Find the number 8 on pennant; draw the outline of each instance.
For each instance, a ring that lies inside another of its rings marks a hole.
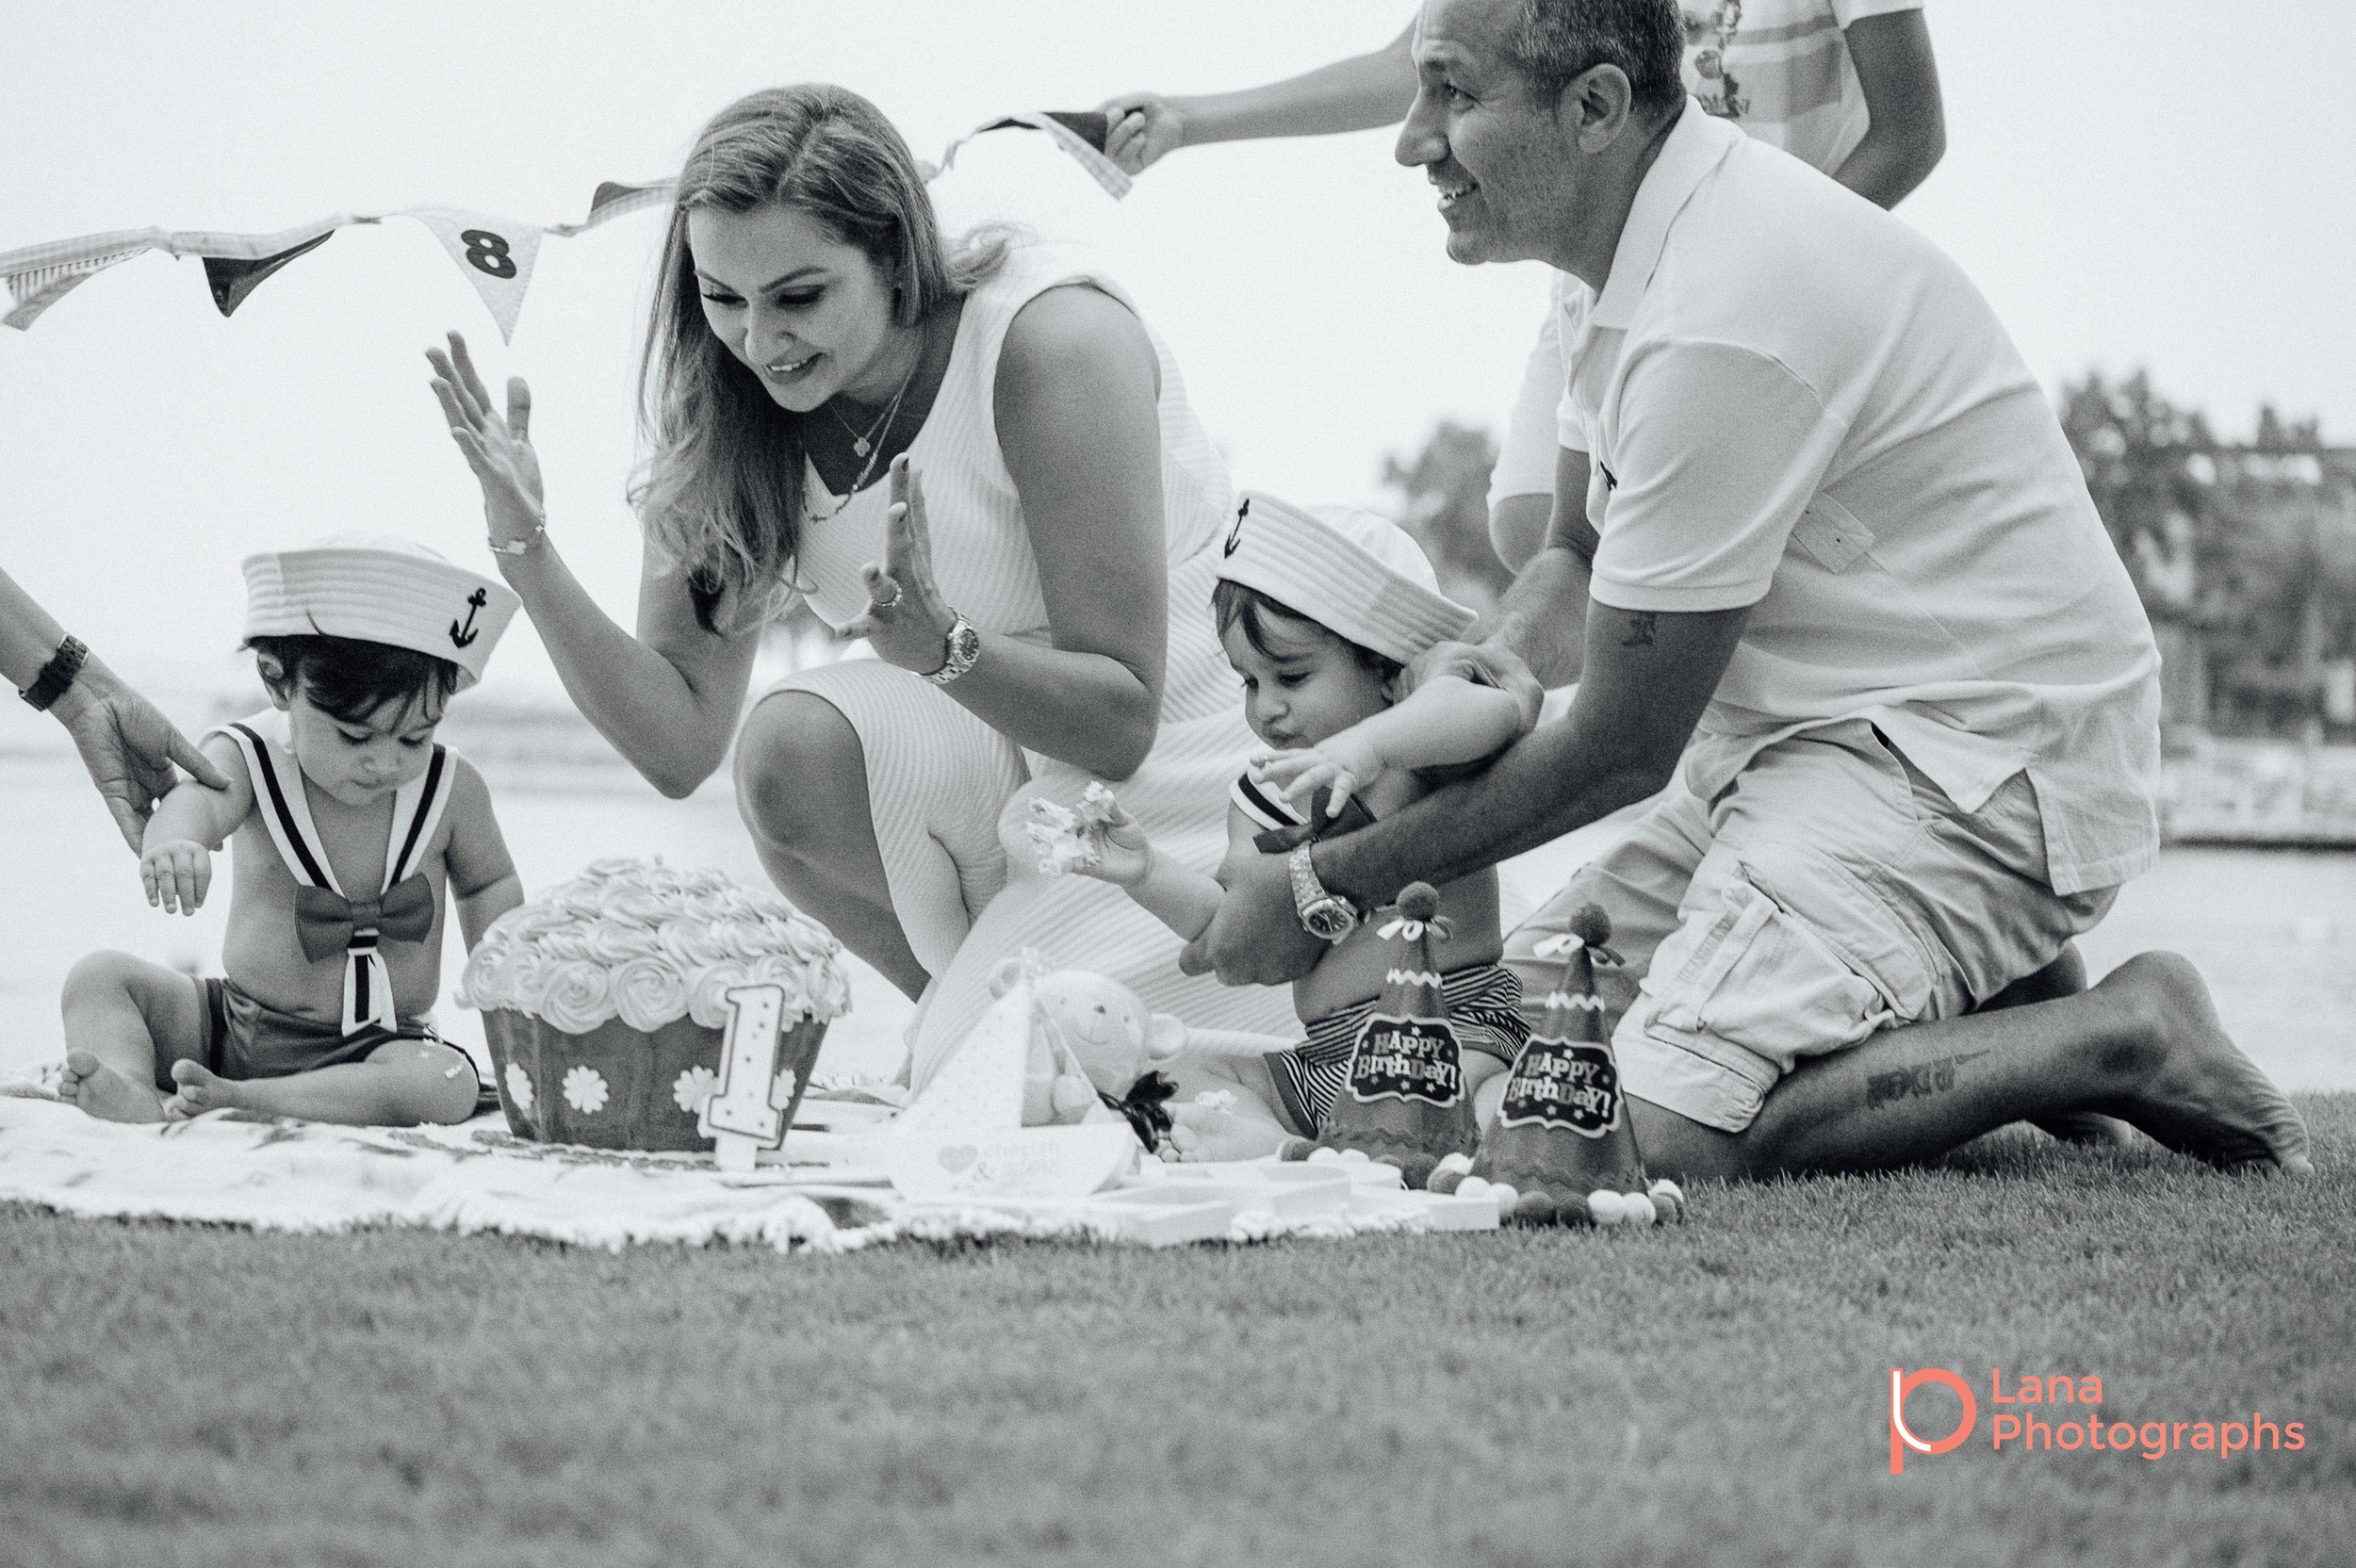
[[[528,286],[543,231],[538,225],[452,208],[417,208],[404,213],[428,226],[460,267],[493,316],[504,341],[511,341]]]
[[[775,1103],[774,1089],[785,998],[783,988],[773,984],[731,988],[726,994],[728,1010],[716,1090],[698,1114],[698,1133],[713,1139],[716,1163],[723,1171],[751,1171],[759,1150],[780,1148],[786,1129],[787,1108]]]

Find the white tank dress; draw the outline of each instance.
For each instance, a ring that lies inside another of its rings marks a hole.
[[[1203,1027],[1294,1037],[1289,988],[1229,988],[1178,972],[1179,940],[1120,890],[1084,877],[1041,874],[1023,831],[1033,796],[1073,803],[1092,777],[1079,766],[1020,748],[921,678],[877,660],[853,660],[793,675],[767,689],[815,694],[845,715],[862,741],[873,822],[894,908],[915,956],[932,977],[908,1033],[913,1082],[921,1086],[980,1016],[999,964],[1030,947],[1051,965],[1105,973],[1134,988],[1151,1006]],[[1148,325],[1160,373],[1159,413],[1169,612],[1168,669],[1155,744],[1137,774],[1112,787],[1165,855],[1209,873],[1224,856],[1227,787],[1254,749],[1237,683],[1219,645],[1209,605],[1233,494],[1224,462],[1189,407],[1177,364]],[[993,417],[994,379],[1006,329],[1022,307],[1046,289],[1082,282],[1137,309],[1122,291],[1070,246],[1020,243],[998,274],[967,299],[942,386],[908,453],[924,495],[937,579],[945,600],[981,629],[1045,644],[1051,634],[1020,496],[1003,459]],[[889,484],[877,482],[842,504],[810,471],[796,583],[819,616],[840,629],[862,612],[868,600],[859,567],[883,559]]]

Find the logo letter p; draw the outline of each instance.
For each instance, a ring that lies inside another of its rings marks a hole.
[[[1976,1400],[1961,1376],[1944,1369],[1933,1368],[1906,1373],[1894,1367],[1890,1372],[1890,1460],[1891,1475],[1903,1475],[1907,1449],[1932,1457],[1952,1451],[1967,1440],[1976,1424]],[[1962,1402],[1962,1413],[1957,1426],[1950,1434],[1936,1441],[1925,1441],[1912,1432],[1905,1421],[1905,1400],[1913,1389],[1928,1380],[1951,1387]]]

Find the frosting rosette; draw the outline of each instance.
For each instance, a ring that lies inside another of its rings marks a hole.
[[[624,923],[618,920],[593,926],[587,932],[585,941],[588,957],[618,968],[635,960],[657,956],[663,952],[657,930],[647,925]]]
[[[729,988],[752,983],[751,966],[743,959],[725,958],[704,968],[689,987],[688,1013],[695,1021],[707,1027],[719,1028],[726,1026],[729,1009],[726,993]]]
[[[668,959],[658,956],[643,956],[630,958],[611,972],[611,995],[618,1016],[631,1027],[649,1034],[687,1012],[689,994],[687,983]]]
[[[721,936],[715,932],[712,922],[693,916],[687,916],[665,923],[657,934],[661,947],[684,974],[733,956]]]
[[[575,1035],[587,1034],[615,1016],[611,972],[605,966],[585,958],[557,962],[549,973],[545,994],[536,1012],[547,1021],[563,1032]]]
[[[567,1034],[587,1035],[616,1016],[632,1030],[650,1035],[684,1016],[710,1029],[726,1026],[728,989],[750,983],[776,985],[785,992],[787,1019],[829,1020],[848,1009],[849,990],[839,942],[772,891],[737,885],[717,871],[675,869],[651,860],[612,856],[592,863],[581,874],[499,918],[470,956],[457,992],[462,1004],[532,1014]]]

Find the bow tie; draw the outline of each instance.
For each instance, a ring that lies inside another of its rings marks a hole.
[[[432,932],[435,901],[427,876],[417,873],[394,885],[379,898],[349,899],[330,890],[305,886],[296,888],[295,909],[299,940],[306,958],[313,962],[350,950],[357,933],[372,931],[378,940],[423,941]]]

